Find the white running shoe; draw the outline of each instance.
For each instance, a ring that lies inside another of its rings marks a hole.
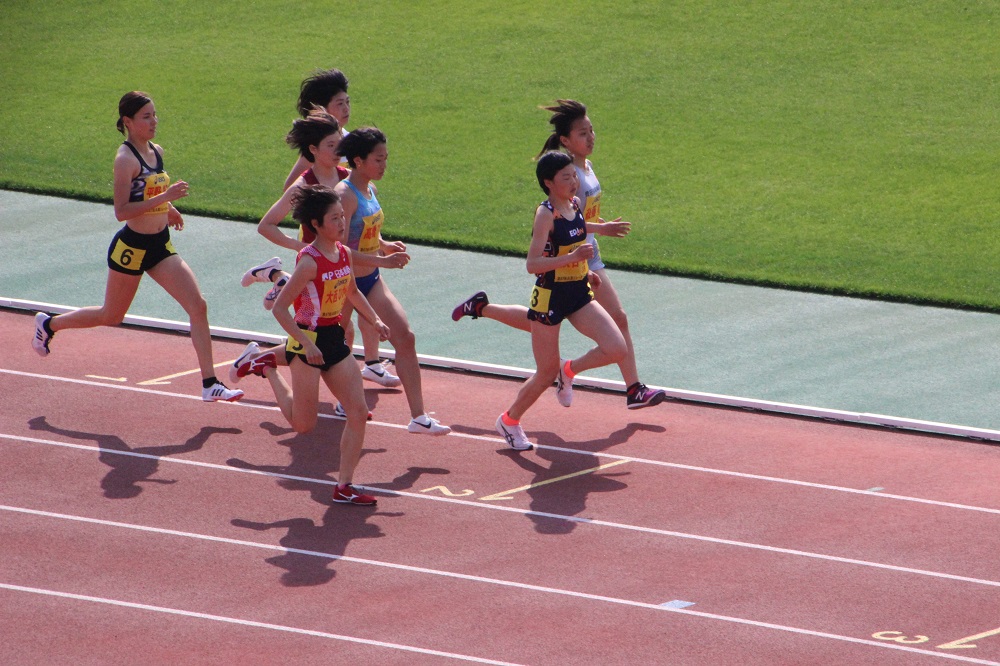
[[[35,324],[34,335],[32,341],[32,347],[40,356],[45,357],[50,353],[49,344],[54,336],[49,334],[45,328],[45,323],[51,319],[51,316],[41,312],[35,314]]]
[[[556,395],[560,405],[567,407],[571,406],[573,396],[572,379],[567,378],[564,372],[564,368],[566,363],[566,359],[560,359],[559,371],[557,377],[557,390]]]
[[[501,416],[497,418],[496,425],[497,432],[503,436],[509,446],[513,449],[519,451],[531,450],[535,447],[527,438],[522,427],[518,425],[511,426],[504,424]]]
[[[265,295],[264,298],[263,303],[265,310],[270,311],[273,309],[274,303],[283,288],[288,281],[288,276],[281,277]]]
[[[451,432],[451,428],[442,424],[437,420],[425,414],[410,420],[407,430],[411,433],[439,436],[447,435]]]
[[[273,257],[265,262],[253,267],[244,273],[241,279],[241,286],[247,287],[254,283],[259,282],[265,283],[270,282],[270,272],[273,270],[279,270],[283,267],[280,257]]]
[[[400,386],[402,382],[398,377],[388,370],[384,363],[376,363],[366,364],[361,371],[361,375],[363,379],[376,383],[384,387],[396,387]]]
[[[235,384],[239,382],[246,373],[239,375],[240,366],[261,352],[258,343],[251,341],[240,355],[229,368],[229,378],[231,382]]]
[[[237,389],[230,389],[221,382],[216,381],[213,385],[207,388],[203,388],[202,399],[207,402],[223,401],[232,402],[238,401],[244,397],[244,391]]]

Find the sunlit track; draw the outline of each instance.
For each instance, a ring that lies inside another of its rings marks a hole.
[[[0,583],[0,589],[11,591],[107,605],[178,616],[303,635],[421,654],[475,663],[488,664],[496,666],[519,666],[513,663],[429,649],[319,631],[204,613],[193,611],[71,593],[5,583]]]
[[[850,494],[861,495],[882,500],[894,500],[996,515],[1000,515],[1000,509],[868,490],[713,468],[703,467],[650,459],[540,444],[536,444],[537,449],[652,465],[682,470],[754,480]],[[49,381],[55,381],[115,390],[120,390],[190,400],[201,401],[201,396],[179,393],[51,375],[32,373],[0,368],[0,373]],[[453,431],[448,437],[479,441],[505,446],[502,438],[467,434]],[[227,406],[279,412],[277,406],[239,402],[235,403],[222,403]],[[393,429],[404,430],[408,426],[374,420],[367,425]],[[332,415],[320,413],[319,418],[333,419]]]
[[[470,582],[518,589],[532,592],[564,596],[593,601],[677,614],[832,640],[906,652],[961,662],[997,666],[1000,662],[989,661],[848,636],[724,615],[612,597],[512,581],[369,559],[286,547],[277,545],[113,521],[4,505],[0,505],[0,510],[9,512],[157,534],[302,555],[420,574],[456,579]],[[206,619],[225,620],[217,616]],[[0,584],[9,589],[15,586]],[[98,599],[82,597],[93,601]]]
[[[868,561],[825,554],[655,528],[584,517],[557,514],[497,505],[490,503],[386,489],[375,486],[359,486],[369,491],[388,495],[428,501],[444,502],[472,508],[500,511],[527,516],[545,517],[575,523],[715,544],[759,551],[871,568],[991,587],[1000,587],[1000,581],[996,581]],[[0,439],[12,440],[87,451],[107,455],[121,455],[216,470],[332,486],[334,481],[237,467],[206,462],[103,449],[99,447],[5,434],[0,433]]]

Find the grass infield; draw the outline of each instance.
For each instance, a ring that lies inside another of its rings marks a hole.
[[[538,2],[477,0],[345,3],[178,1],[164,4],[50,0],[43,3],[5,3],[0,28],[0,187],[110,201],[117,99],[129,89],[147,90],[156,100],[168,174],[192,184],[180,210],[257,221],[277,196],[295,156],[284,144],[301,79],[316,68],[339,67],[351,78],[352,128],[374,123],[389,135],[390,169],[380,187],[386,237],[517,255],[526,251],[534,207],[543,197],[535,181],[532,159],[548,134],[547,114],[536,107],[561,96],[586,102],[599,137],[593,160],[604,189],[604,217],[622,216],[634,223],[629,238],[604,240],[601,253],[612,267],[1000,312],[999,174],[1000,170],[999,4],[973,1],[703,3],[699,1]]]

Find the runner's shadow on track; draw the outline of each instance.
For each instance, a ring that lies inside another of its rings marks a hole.
[[[282,585],[289,587],[300,587],[321,585],[330,582],[336,575],[336,570],[329,568],[331,563],[344,554],[349,543],[358,539],[382,538],[385,534],[379,524],[367,522],[375,516],[398,517],[403,513],[378,513],[376,507],[343,506],[334,504],[328,507],[319,526],[310,518],[295,518],[269,523],[254,522],[241,519],[232,519],[231,524],[237,527],[259,531],[274,529],[286,529],[288,533],[278,541],[288,551],[265,560],[268,564],[285,570],[280,579]]]
[[[308,491],[313,501],[325,505],[329,504],[336,477],[333,473],[339,469],[340,443],[344,422],[330,419],[319,419],[315,428],[307,433],[297,434],[291,428],[266,421],[261,423],[260,427],[274,437],[289,436],[285,439],[279,439],[278,444],[288,449],[291,460],[287,465],[256,464],[237,458],[227,459],[227,464],[236,468],[295,478],[279,478],[278,485],[283,488],[295,491]],[[370,454],[386,452],[386,449],[363,448],[361,454],[361,459]]]
[[[602,463],[596,452],[622,444],[639,431],[664,432],[664,427],[637,423],[631,423],[604,438],[571,444],[551,432],[537,433],[538,444],[549,447],[572,448],[573,453],[544,448],[535,449],[535,457],[505,448],[498,452],[535,476],[524,485],[530,486],[524,492],[531,498],[529,508],[533,513],[527,515],[534,524],[537,533],[556,535],[570,534],[578,523],[568,517],[579,515],[586,509],[587,500],[592,493],[618,491],[627,488],[627,484],[611,477],[627,476],[629,472],[607,472],[597,469]],[[536,462],[536,457],[551,463],[547,466]]]
[[[107,499],[129,499],[138,496],[143,490],[139,483],[154,483],[168,485],[176,483],[176,479],[163,479],[151,478],[158,472],[159,466],[158,458],[200,450],[211,436],[217,434],[242,434],[242,430],[234,428],[202,427],[199,432],[182,444],[132,448],[122,439],[115,435],[91,433],[66,429],[49,424],[44,415],[29,420],[28,425],[31,430],[51,433],[65,437],[95,442],[101,450],[98,460],[112,469],[105,475],[100,484]]]

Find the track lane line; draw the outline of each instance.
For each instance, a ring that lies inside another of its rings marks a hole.
[[[930,577],[993,587],[1000,587],[1000,581],[970,577],[812,552],[668,530],[627,524],[597,519],[557,514],[456,498],[385,489],[377,486],[367,486],[357,485],[361,489],[393,496],[455,504],[480,509],[504,511],[520,515],[544,517],[583,524],[735,547],[780,554]],[[315,483],[332,487],[336,481],[248,469],[199,461],[158,456],[133,452],[106,450],[94,446],[9,435],[0,433],[0,439],[14,440],[80,450],[102,454],[122,455],[224,471],[243,473],[280,479]]]
[[[337,634],[282,625],[152,605],[26,586],[4,583],[0,583],[0,589],[80,601],[84,601],[133,609],[149,611],[225,623],[292,633],[385,648],[497,666],[520,666],[512,663],[442,651]]]
[[[815,489],[846,493],[878,498],[909,502],[996,515],[1000,515],[1000,508],[981,507],[972,505],[852,488],[714,468],[709,468],[615,454],[536,444],[536,448],[572,454],[607,458],[671,468],[796,486]],[[44,380],[49,380],[170,397],[201,401],[200,396],[83,380],[65,377],[39,374],[0,368],[0,373]],[[506,442],[499,438],[453,432],[448,437],[458,438],[499,444],[506,448]],[[277,406],[261,405],[239,402],[221,404],[234,408],[238,407],[280,412]],[[405,430],[408,426],[378,421],[370,421],[367,425]],[[332,419],[333,415],[319,414],[320,418]]]
[[[143,532],[296,554],[435,576],[588,600],[669,613],[673,613],[801,635],[828,639],[879,648],[897,650],[969,663],[1000,666],[1000,662],[989,661],[905,646],[819,631],[693,610],[556,588],[415,566],[293,548],[277,545],[121,522],[104,520],[19,507],[0,505],[0,510],[29,515],[125,529]]]

